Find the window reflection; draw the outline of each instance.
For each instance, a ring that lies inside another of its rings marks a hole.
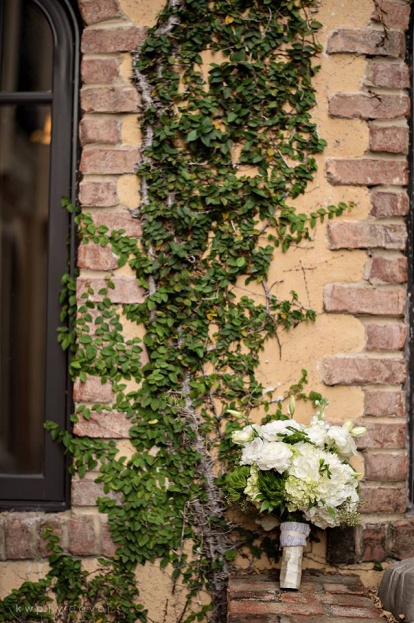
[[[49,146],[45,141],[32,141],[37,131],[32,128],[47,128],[50,111],[48,107],[21,106],[1,106],[0,113],[2,143],[7,137],[8,150],[0,149],[0,269],[0,443],[0,470],[4,473],[38,473],[42,470],[45,369],[47,262]]]
[[[50,91],[52,87],[53,42],[51,29],[44,15],[35,3],[30,0],[0,0],[1,20],[1,52],[2,58],[0,83],[1,91],[13,92],[18,91]]]

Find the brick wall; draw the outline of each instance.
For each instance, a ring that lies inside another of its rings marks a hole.
[[[405,515],[407,496],[407,451],[405,397],[406,363],[404,352],[407,335],[406,313],[407,291],[406,227],[404,222],[410,206],[407,193],[408,163],[409,70],[405,62],[405,32],[408,27],[410,7],[404,0],[380,0],[372,3],[372,15],[364,28],[337,27],[329,33],[325,51],[335,68],[336,59],[366,57],[365,77],[358,92],[328,93],[329,116],[333,120],[358,120],[365,124],[369,139],[363,156],[329,157],[324,173],[326,189],[366,188],[370,196],[370,212],[360,220],[350,215],[327,225],[327,243],[333,263],[342,250],[366,254],[364,273],[359,281],[344,281],[325,284],[322,295],[325,315],[339,320],[343,316],[353,317],[364,325],[365,347],[357,352],[330,352],[321,363],[321,378],[327,387],[360,388],[364,393],[363,411],[357,415],[369,431],[361,443],[365,466],[363,524],[356,533],[356,556],[358,560],[377,561],[414,555],[414,520]],[[83,209],[91,212],[96,223],[123,229],[131,236],[140,236],[140,225],[128,212],[137,206],[139,189],[135,171],[139,158],[140,133],[138,125],[139,97],[131,82],[131,51],[145,38],[145,27],[132,22],[121,6],[129,6],[127,0],[78,0],[85,26],[82,37],[81,94],[82,115],[79,132],[81,146],[79,200]],[[5,513],[0,518],[0,560],[27,560],[45,557],[44,545],[39,536],[46,521],[56,526],[66,550],[86,557],[114,552],[105,518],[97,513],[94,503],[101,490],[90,473],[84,480],[72,480],[72,508],[68,512],[46,516],[38,513]],[[106,271],[114,271],[115,289],[109,292],[113,303],[132,303],[142,301],[142,292],[126,269],[116,270],[116,259],[109,250],[90,244],[79,249],[78,262],[81,273],[78,285],[79,295],[91,284],[98,293]],[[116,439],[127,446],[128,423],[120,413],[111,412],[76,425],[74,433]],[[75,384],[74,397],[77,403],[101,402],[112,403],[112,392],[110,384],[102,386],[97,378],[89,378],[86,384]]]
[[[354,315],[364,324],[366,338],[365,349],[359,353],[335,354],[324,359],[323,380],[328,385],[361,386],[365,393],[364,415],[360,420],[367,428],[367,434],[359,441],[365,464],[365,475],[362,487],[363,507],[363,524],[356,534],[356,560],[382,561],[389,557],[405,557],[414,555],[414,546],[409,544],[414,531],[414,522],[409,518],[403,518],[407,503],[407,483],[408,461],[404,384],[406,380],[406,362],[404,351],[407,335],[406,315],[407,297],[407,258],[405,254],[407,235],[405,217],[410,209],[406,187],[408,183],[408,119],[410,111],[409,86],[409,69],[405,62],[405,32],[409,25],[410,5],[406,2],[380,0],[374,8],[368,27],[360,29],[338,28],[329,34],[327,49],[329,55],[361,55],[366,57],[366,73],[360,92],[334,92],[329,99],[329,115],[336,119],[361,119],[368,125],[369,143],[363,158],[330,158],[326,164],[326,176],[332,186],[363,186],[369,188],[371,208],[367,219],[356,222],[337,221],[328,225],[328,242],[330,250],[357,249],[367,252],[363,279],[355,283],[331,283],[324,287],[324,306],[327,313]]]

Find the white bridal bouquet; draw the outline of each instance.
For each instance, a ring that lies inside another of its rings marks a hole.
[[[341,426],[331,425],[325,421],[324,409],[328,403],[324,400],[315,401],[316,412],[310,423],[306,425],[294,420],[295,404],[291,398],[287,416],[261,425],[248,424],[232,433],[232,441],[241,447],[239,464],[226,476],[226,487],[230,501],[238,503],[250,502],[261,512],[270,513],[290,525],[281,527],[284,541],[294,546],[292,522],[308,523],[323,529],[338,526],[352,526],[358,524],[359,492],[358,474],[349,463],[349,459],[357,453],[354,439],[366,433],[364,427],[354,427],[350,420]],[[303,547],[303,533],[297,545]],[[305,539],[309,531],[308,526],[305,531]],[[284,586],[289,589],[297,586]]]

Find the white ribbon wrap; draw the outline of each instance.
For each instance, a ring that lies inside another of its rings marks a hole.
[[[306,524],[295,522],[283,522],[280,527],[281,531],[280,540],[281,547],[283,548],[280,577],[280,587],[287,589],[300,589],[302,570],[302,564],[303,550],[306,545],[306,540],[311,528]]]

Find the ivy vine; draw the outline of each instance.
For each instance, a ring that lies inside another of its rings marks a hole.
[[[115,559],[118,572],[131,573],[136,565],[159,560],[162,567],[173,568],[173,581],[186,584],[188,597],[176,622],[207,621],[218,623],[225,620],[225,582],[237,548],[249,543],[257,555],[253,536],[241,528],[235,545],[226,516],[227,504],[220,483],[231,457],[229,438],[237,411],[276,417],[281,406],[257,379],[261,352],[267,340],[274,340],[277,348],[279,332],[315,320],[315,313],[302,305],[293,291],[289,300],[280,300],[268,278],[271,262],[283,262],[283,253],[310,236],[317,223],[344,213],[346,204],[317,208],[309,214],[298,213],[293,201],[305,191],[317,169],[315,157],[325,146],[311,117],[316,95],[311,81],[318,69],[314,61],[321,49],[314,37],[321,25],[313,19],[316,0],[170,0],[134,58],[134,78],[142,100],[141,123],[143,136],[142,159],[137,171],[142,185],[139,205],[131,214],[143,223],[140,240],[95,224],[90,214],[77,215],[80,242],[110,245],[122,265],[129,265],[146,295],[144,303],[115,306],[111,303],[112,276],[100,292],[86,291],[77,304],[73,279],[65,277],[62,318],[77,317],[73,331],[60,330],[61,345],[72,350],[71,374],[85,382],[89,374],[111,382],[115,398],[110,410],[125,414],[131,420],[130,439],[135,451],[131,458],[120,457],[114,442],[73,436],[48,423],[53,438],[63,443],[74,458],[72,470],[82,477],[87,471],[99,468],[97,482],[103,483],[104,495],[98,499],[99,510],[107,514],[112,536],[118,547]],[[144,329],[143,338],[125,339],[122,329],[124,318]],[[103,415],[108,405],[79,406],[72,420],[91,417],[92,410]],[[290,393],[303,395],[306,373]],[[199,599],[205,590],[212,596],[208,604]],[[142,351],[146,352],[149,361],[142,363]],[[128,390],[133,380],[137,389]]]

